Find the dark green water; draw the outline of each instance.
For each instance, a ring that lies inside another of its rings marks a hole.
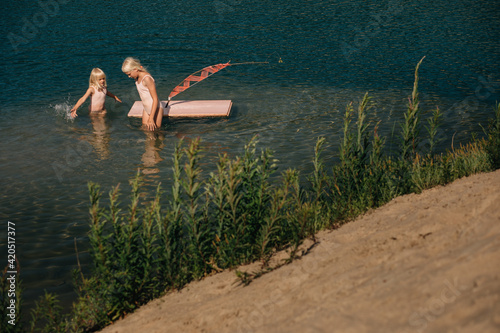
[[[281,170],[294,166],[306,174],[310,170],[314,144],[317,136],[327,136],[326,157],[335,158],[341,127],[341,118],[347,102],[357,103],[367,90],[373,98],[372,122],[381,121],[381,133],[390,139],[397,134],[412,86],[415,65],[425,55],[420,74],[421,106],[426,113],[438,106],[443,111],[445,123],[441,129],[442,149],[449,147],[453,136],[455,144],[467,141],[474,132],[480,133],[496,100],[500,100],[500,3],[496,1],[262,1],[217,0],[204,2],[192,1],[20,1],[4,3],[0,28],[2,60],[0,106],[0,186],[0,258],[7,258],[6,242],[7,220],[16,223],[16,244],[27,305],[31,304],[45,290],[62,295],[64,303],[72,300],[71,270],[76,267],[74,242],[76,238],[83,266],[87,263],[88,202],[87,181],[99,182],[105,191],[121,182],[126,193],[128,180],[139,168],[145,175],[148,189],[161,181],[168,190],[171,173],[171,154],[180,137],[202,137],[206,151],[204,169],[209,171],[220,152],[236,155],[253,135],[259,135],[260,146],[274,149]],[[138,128],[138,123],[128,119],[127,112],[138,97],[134,83],[121,72],[121,64],[126,56],[137,56],[155,77],[160,96],[164,99],[176,84],[189,74],[209,65],[225,62],[269,61],[269,65],[254,65],[229,67],[180,95],[179,99],[232,99],[232,115],[227,119],[186,120],[165,123],[159,138],[151,138]],[[76,120],[69,120],[68,111],[88,88],[88,77],[93,66],[106,71],[109,90],[123,99],[123,105],[107,100],[108,115],[103,123],[93,122],[82,107]]]

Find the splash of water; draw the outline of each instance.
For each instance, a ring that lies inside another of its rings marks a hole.
[[[71,115],[71,109],[74,105],[70,103],[70,96],[69,94],[67,98],[63,103],[59,103],[54,105],[50,104],[50,108],[54,110],[56,116],[64,118],[67,121],[71,121],[73,123],[74,119]]]

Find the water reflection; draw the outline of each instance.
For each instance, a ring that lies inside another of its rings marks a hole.
[[[164,133],[159,131],[154,132],[143,130],[146,136],[145,145],[145,151],[141,158],[142,164],[142,173],[146,175],[157,174],[159,173],[159,169],[157,168],[157,164],[163,160],[160,155],[161,150],[163,149],[165,145],[164,141],[165,137]]]
[[[97,155],[100,160],[104,160],[108,159],[109,155],[109,145],[110,141],[109,128],[110,127],[107,119],[105,116],[106,112],[99,113],[91,112],[90,117],[93,129],[93,134],[89,141],[93,147]]]

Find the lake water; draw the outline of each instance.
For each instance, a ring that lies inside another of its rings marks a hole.
[[[87,181],[99,182],[105,192],[118,183],[126,185],[139,168],[145,175],[148,189],[161,181],[165,189],[169,188],[172,152],[179,139],[201,137],[205,149],[204,170],[210,170],[219,153],[238,154],[253,135],[259,135],[259,146],[274,149],[281,171],[293,166],[305,174],[310,171],[314,144],[317,136],[326,136],[328,144],[324,157],[335,158],[341,131],[341,118],[348,102],[357,103],[368,91],[374,102],[370,118],[374,122],[381,121],[381,131],[388,139],[388,147],[394,146],[413,82],[415,65],[425,55],[420,72],[421,106],[425,113],[439,107],[444,114],[444,124],[440,132],[442,150],[449,148],[453,135],[455,144],[468,141],[472,133],[480,133],[500,95],[500,5],[498,1],[416,1],[238,1],[234,0],[196,1],[92,1],[50,0],[32,1],[21,0],[4,3],[0,31],[2,60],[0,106],[0,226],[0,257],[6,266],[7,220],[16,225],[16,247],[23,281],[25,302],[29,307],[44,290],[61,295],[64,305],[73,300],[71,272],[76,266],[75,239],[83,266],[88,263],[87,249],[88,215]],[[138,95],[133,81],[121,72],[121,64],[126,56],[138,57],[155,77],[160,98],[165,99],[174,86],[188,75],[208,65],[226,62],[270,62],[264,65],[245,65],[229,67],[180,95],[176,99],[231,99],[234,105],[228,119],[166,121],[159,136],[151,137],[139,128],[139,122],[128,118],[127,113]],[[102,122],[88,117],[87,104],[81,107],[77,120],[68,119],[69,110],[86,91],[90,72],[94,66],[106,71],[109,90],[122,99],[122,104],[107,99],[108,114]],[[126,203],[127,187],[123,186],[123,199]]]

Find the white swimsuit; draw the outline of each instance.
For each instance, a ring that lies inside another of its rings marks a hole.
[[[143,107],[147,114],[150,116],[153,103],[153,99],[149,90],[146,86],[144,86],[142,82],[143,82],[145,78],[149,76],[153,81],[154,83],[154,80],[151,75],[145,75],[142,79],[140,83],[136,81],[136,86],[141,99],[143,104]]]
[[[95,90],[91,97],[90,110],[92,112],[101,111],[105,109],[104,104],[105,106],[105,102],[107,91],[105,87],[100,91],[95,87],[91,87]]]

